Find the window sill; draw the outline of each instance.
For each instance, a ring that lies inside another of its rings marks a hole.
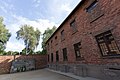
[[[103,56],[100,58],[105,59],[114,59],[119,58],[120,60],[120,55],[106,55],[108,56]]]
[[[54,45],[57,46],[59,44],[57,43]]]
[[[79,30],[75,31],[71,34],[73,35],[77,33],[78,31]]]
[[[75,59],[77,60],[75,61],[81,61],[85,59],[83,57],[79,57]]]
[[[62,39],[61,42],[65,40],[66,39]]]
[[[97,17],[93,20],[89,23],[92,23],[94,22],[103,16],[105,15],[103,14]]]
[[[68,62],[68,60],[63,60],[63,62]]]

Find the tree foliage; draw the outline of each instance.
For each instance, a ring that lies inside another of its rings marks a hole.
[[[34,51],[33,50],[24,48],[21,53],[21,54],[25,55],[26,54],[26,50],[29,54],[34,54]]]
[[[24,40],[24,42],[26,47],[25,48],[28,53],[29,51],[30,50],[34,51],[34,50],[39,44],[40,37],[41,33],[38,29],[34,30],[34,28],[32,26],[28,25],[25,24],[24,26],[23,24],[19,31],[17,31],[17,39],[19,40],[20,39]]]
[[[9,39],[11,35],[12,34],[10,34],[8,29],[6,29],[5,25],[3,23],[3,19],[4,18],[0,17],[0,54],[4,53],[5,45]]]
[[[46,50],[41,50],[43,51],[37,51],[35,54],[45,55],[46,54]]]
[[[9,52],[4,51],[3,55],[19,55],[19,52],[15,51],[7,51]]]
[[[44,31],[42,39],[42,49],[43,49],[42,53],[46,53],[45,46],[46,41],[50,38],[50,36],[54,33],[57,28],[56,28],[54,25],[52,29],[48,28]]]

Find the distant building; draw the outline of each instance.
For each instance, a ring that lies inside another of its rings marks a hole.
[[[86,77],[88,76],[102,79],[103,80],[120,80],[120,31],[120,0],[82,0],[76,7],[63,22],[54,33],[48,40],[46,44],[47,51],[48,55],[48,64],[50,69],[52,69],[64,72],[69,72],[73,73],[77,75]]]

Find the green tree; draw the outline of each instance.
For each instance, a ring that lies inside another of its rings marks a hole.
[[[14,55],[19,55],[19,52],[18,51],[14,51],[13,54]]]
[[[7,52],[6,51],[2,51],[0,55],[7,55]]]
[[[7,51],[3,51],[2,55],[18,55],[20,53],[16,51],[15,52],[11,51],[5,52]]]
[[[42,50],[43,48],[42,52],[43,54],[46,53],[45,44],[46,42],[55,31],[57,29],[54,25],[52,29],[48,28],[44,31],[42,38]]]
[[[29,49],[24,48],[21,53],[25,55],[26,54],[26,50],[29,54],[34,54],[34,51],[28,48]]]
[[[22,54],[26,54],[26,48],[24,48],[21,53]]]
[[[3,23],[3,19],[4,18],[0,17],[0,53],[1,55],[4,51],[5,47],[5,45],[9,39],[11,35],[12,34],[10,34],[8,29],[6,29],[5,25]]]
[[[37,51],[35,54],[45,55],[47,53],[45,51],[47,50],[43,50],[41,51]]]
[[[34,54],[41,54],[41,51],[38,51]]]
[[[15,53],[12,51],[8,51],[6,55],[13,55]]]
[[[32,26],[28,25],[25,24],[24,26],[23,24],[19,31],[17,31],[17,37],[15,37],[19,40],[20,39],[24,40],[24,41],[26,48],[25,46],[26,51],[25,49],[26,53],[29,53],[31,51],[29,50],[34,51],[35,49],[39,44],[40,37],[41,33],[38,29],[34,30],[34,28]]]

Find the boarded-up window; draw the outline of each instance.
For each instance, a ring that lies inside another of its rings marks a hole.
[[[53,62],[53,53],[51,53],[51,62]]]
[[[62,30],[61,33],[61,40],[62,42],[65,38],[64,30]]]
[[[70,27],[72,28],[73,33],[77,32],[77,28],[76,21],[74,20],[70,23]]]
[[[56,62],[60,61],[59,60],[59,55],[57,50],[56,52]]]
[[[48,55],[48,63],[49,61],[49,53]]]
[[[67,57],[67,49],[65,47],[63,50],[63,61],[67,61],[68,60]]]

